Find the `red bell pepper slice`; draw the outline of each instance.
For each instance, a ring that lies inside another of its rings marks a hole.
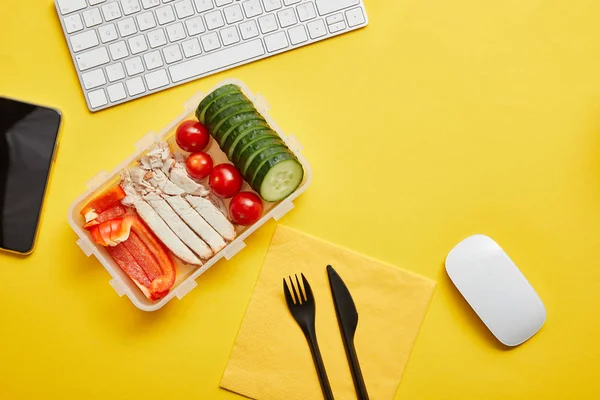
[[[85,216],[85,222],[87,223],[97,218],[98,215],[110,208],[114,204],[126,197],[127,196],[119,184],[111,188],[110,188],[90,201],[81,211],[81,215]]]
[[[162,275],[161,266],[145,244],[135,232],[131,232],[128,239],[122,243],[132,255],[151,281],[152,281]]]
[[[119,266],[140,289],[149,299],[151,296],[149,289],[151,285],[151,281],[147,276],[144,271],[132,255],[122,243],[113,247],[106,247],[107,251]]]
[[[123,216],[126,212],[125,207],[120,204],[115,204],[110,208],[103,212],[95,219],[85,224],[82,228],[89,229],[93,226],[96,226],[104,222]]]

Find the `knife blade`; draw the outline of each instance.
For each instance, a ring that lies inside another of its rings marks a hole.
[[[354,342],[354,338],[358,323],[358,313],[354,302],[349,290],[342,279],[332,266],[328,264],[327,271],[330,285],[339,326],[347,357],[351,371],[357,396],[359,400],[367,400],[369,399],[366,387],[356,352]]]

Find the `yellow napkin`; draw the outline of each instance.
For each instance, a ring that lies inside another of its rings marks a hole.
[[[331,264],[347,285],[358,310],[359,320],[355,338],[356,349],[370,398],[377,400],[393,399],[434,290],[434,282],[282,226],[278,226],[261,271],[221,382],[221,387],[253,399],[264,400],[313,400],[323,398],[309,348],[303,333],[288,310],[283,293],[283,277],[303,272],[310,284],[316,300],[316,333],[327,372],[336,400],[356,399],[353,383],[337,321],[325,265]]]

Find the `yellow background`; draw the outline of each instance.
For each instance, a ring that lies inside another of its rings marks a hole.
[[[64,113],[62,143],[48,196],[37,250],[29,258],[0,254],[0,399],[131,399],[138,398],[199,399],[235,399],[217,387],[275,226],[269,223],[248,240],[248,246],[230,262],[222,262],[200,278],[196,290],[156,313],[142,313],[108,286],[109,276],[95,259],[83,256],[65,219],[69,205],[85,188],[85,182],[102,169],[111,169],[134,150],[133,143],[149,130],[158,130],[183,110],[181,104],[198,90],[206,90],[225,77],[237,77],[265,95],[281,128],[298,136],[315,171],[314,183],[283,222],[289,226],[437,280],[437,288],[396,399],[600,399],[600,321],[600,3],[596,0],[455,0],[366,0],[371,24],[366,29],[236,69],[96,114],[87,111],[52,3],[48,0],[3,1],[0,22],[0,94],[59,107]],[[505,248],[538,291],[548,310],[548,321],[540,333],[518,349],[504,350],[492,337],[454,289],[443,271],[444,256],[459,241],[472,233],[487,233]]]

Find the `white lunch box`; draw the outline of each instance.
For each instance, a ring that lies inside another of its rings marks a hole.
[[[263,217],[252,226],[236,228],[238,236],[223,249],[199,267],[185,264],[173,256],[177,271],[177,277],[174,285],[166,297],[154,302],[146,298],[135,284],[110,257],[103,246],[95,244],[87,230],[83,228],[84,219],[80,214],[81,209],[93,198],[120,180],[120,174],[122,170],[135,164],[139,158],[157,142],[166,141],[173,144],[176,127],[183,121],[189,119],[195,119],[195,109],[206,94],[199,91],[184,104],[185,111],[177,117],[157,134],[150,132],[134,145],[137,150],[128,158],[108,173],[103,170],[87,183],[88,190],[72,203],[68,216],[70,225],[79,238],[77,244],[88,257],[93,254],[111,275],[110,283],[119,296],[126,295],[137,308],[146,311],[154,311],[159,309],[175,297],[181,299],[197,285],[196,279],[222,258],[229,260],[245,247],[245,239],[271,218],[278,220],[294,207],[293,201],[306,190],[312,179],[312,170],[301,152],[301,145],[293,135],[285,135],[269,114],[268,102],[259,94],[254,95],[242,81],[228,79],[215,86],[207,94],[226,84],[234,84],[240,87],[244,93],[254,104],[256,108],[296,156],[304,168],[304,177],[299,187],[288,198],[275,203],[263,202],[264,210]],[[215,165],[229,161],[212,137],[209,145],[206,150],[213,158]],[[252,190],[246,182],[241,190],[248,191]],[[228,206],[229,200],[224,203]]]

